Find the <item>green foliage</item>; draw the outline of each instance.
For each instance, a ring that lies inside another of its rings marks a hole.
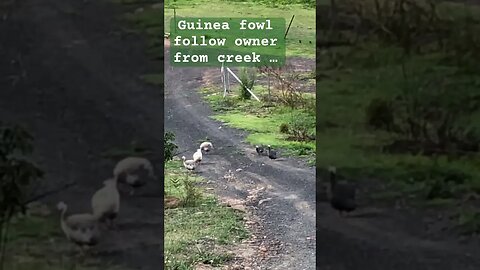
[[[366,114],[367,124],[372,127],[376,129],[384,129],[388,131],[392,130],[394,123],[393,107],[392,103],[386,100],[379,98],[374,98],[370,103],[366,109]]]
[[[2,216],[1,221],[6,221],[3,217],[13,214],[17,210],[25,210],[25,198],[24,190],[28,185],[32,181],[43,177],[43,172],[33,164],[20,156],[32,154],[33,149],[33,137],[24,129],[16,125],[11,126],[4,126],[0,127],[0,176],[1,194],[0,209]]]
[[[290,120],[288,124],[288,129],[287,134],[289,135],[288,139],[301,142],[308,141],[315,141],[315,132],[316,120],[315,116],[302,112],[293,112]]]
[[[1,262],[0,269],[3,269],[3,260],[8,232],[9,227],[9,223],[11,219],[18,210],[25,214],[25,206],[26,200],[25,195],[25,191],[29,184],[33,181],[43,177],[43,172],[32,163],[21,156],[31,155],[33,148],[33,137],[24,129],[16,125],[9,126],[0,124],[0,233],[1,231],[0,246],[1,252],[0,256]]]
[[[164,158],[165,162],[172,160],[178,147],[174,142],[175,138],[175,134],[171,132],[166,132],[164,136]]]
[[[289,132],[290,128],[288,123],[282,123],[280,126],[279,131],[282,133],[287,134]]]
[[[245,68],[241,68],[240,73],[240,82],[241,80],[242,84],[240,87],[240,93],[239,95],[242,100],[247,100],[251,98],[251,94],[247,89],[247,88],[253,91],[253,87],[255,83],[256,78],[256,74],[255,69],[251,68],[252,69]]]
[[[464,152],[475,152],[479,151],[480,137],[478,127],[467,125],[471,120],[471,116],[480,111],[480,94],[474,90],[474,85],[469,79],[452,81],[447,77],[432,80],[427,77],[422,79],[412,79],[405,84],[402,92],[391,100],[388,110],[393,107],[395,119],[387,114],[389,122],[395,122],[394,133],[398,134],[405,140],[412,142],[415,146],[416,150],[428,154],[437,153],[460,154]],[[392,124],[385,126],[391,130]]]
[[[217,266],[231,259],[230,255],[215,247],[221,245],[226,245],[238,242],[247,237],[248,233],[243,225],[242,216],[231,208],[220,205],[214,197],[205,193],[196,185],[204,179],[192,175],[183,168],[180,161],[170,161],[165,164],[165,193],[182,199],[181,207],[165,209],[165,263],[166,269],[194,269],[195,265],[201,262]]]
[[[201,192],[196,185],[196,181],[189,178],[186,174],[182,182],[184,191],[183,204],[185,206],[195,206],[200,200],[202,196]]]

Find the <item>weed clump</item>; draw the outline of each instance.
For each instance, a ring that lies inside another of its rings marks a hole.
[[[256,80],[256,73],[254,69],[241,68],[240,73],[240,80],[242,83],[240,87],[240,91],[239,95],[242,100],[247,100],[251,98],[251,94],[247,89],[247,88],[251,90],[252,90]]]
[[[290,130],[289,124],[287,123],[282,123],[279,128],[279,131],[284,134],[288,134]]]
[[[164,154],[165,162],[172,160],[178,147],[173,141],[175,140],[175,134],[171,132],[166,132],[164,136]]]

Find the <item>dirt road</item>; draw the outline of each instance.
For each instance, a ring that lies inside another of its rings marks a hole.
[[[173,68],[166,61],[165,68],[165,129],[175,132],[180,150],[186,156],[193,153],[198,146],[198,141],[207,137],[215,144],[215,151],[205,156],[205,163],[199,167],[200,174],[216,186],[218,194],[244,200],[252,189],[265,188],[254,205],[255,212],[263,221],[265,237],[277,240],[284,245],[278,257],[271,260],[261,269],[314,269],[315,257],[315,245],[314,241],[315,227],[315,173],[314,168],[308,167],[300,161],[284,158],[273,161],[265,157],[258,157],[253,147],[243,143],[244,135],[241,131],[228,128],[211,119],[212,111],[201,99],[197,91],[204,83],[207,77],[220,80],[219,70],[199,68]],[[229,171],[233,171],[236,178],[234,182],[225,180],[223,176]],[[265,199],[269,200],[257,205],[260,201]],[[168,53],[164,59],[169,59]]]

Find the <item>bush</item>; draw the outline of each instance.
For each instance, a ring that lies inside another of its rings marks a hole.
[[[178,147],[173,141],[175,140],[175,134],[171,132],[166,132],[164,136],[164,156],[165,162],[172,160]]]
[[[399,137],[397,141],[404,145],[403,149],[429,155],[438,153],[443,154],[465,154],[479,151],[480,135],[478,128],[472,125],[472,116],[480,111],[480,93],[474,91],[475,83],[465,80],[449,80],[448,75],[441,79],[418,80],[414,79],[405,84],[400,94],[388,101],[373,101],[367,112],[367,117],[376,127],[392,132]]]
[[[280,126],[279,130],[281,133],[288,134],[290,127],[289,129],[289,124],[287,123],[282,123]]]
[[[240,73],[240,79],[242,83],[240,87],[240,98],[244,100],[250,99],[251,98],[251,94],[247,89],[253,90],[253,88],[256,78],[256,74],[254,69],[241,68]]]
[[[19,211],[25,213],[25,208],[27,201],[25,191],[31,182],[43,177],[43,172],[33,164],[20,156],[30,155],[33,151],[33,137],[24,129],[16,125],[10,126],[3,126],[0,122],[0,216],[0,251],[0,269],[3,269],[3,261],[6,242],[6,236],[8,235],[9,223],[14,214]]]
[[[379,98],[374,98],[370,103],[366,109],[366,115],[367,125],[375,129],[383,129],[389,131],[393,130],[394,123],[393,106],[392,102]]]
[[[292,114],[292,118],[288,124],[288,135],[289,135],[288,139],[298,141],[312,141],[316,139],[314,134],[316,125],[316,121],[315,116],[306,113],[300,112],[296,112]]]
[[[188,175],[186,175],[182,182],[184,188],[185,194],[183,198],[183,205],[186,206],[195,206],[197,203],[201,198],[202,194],[197,187],[195,181],[189,179]]]

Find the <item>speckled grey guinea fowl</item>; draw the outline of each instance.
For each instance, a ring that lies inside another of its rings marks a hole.
[[[268,146],[268,155],[270,159],[276,159],[277,157],[277,152],[275,150],[271,150],[271,146],[269,144]]]
[[[355,210],[357,206],[356,201],[356,188],[354,185],[347,183],[341,183],[337,182],[336,175],[336,167],[329,167],[330,181],[331,196],[330,201],[332,207],[337,210],[342,216],[344,212],[350,212]]]
[[[264,147],[263,147],[256,145],[256,146],[255,148],[258,155],[264,155],[265,151]]]

